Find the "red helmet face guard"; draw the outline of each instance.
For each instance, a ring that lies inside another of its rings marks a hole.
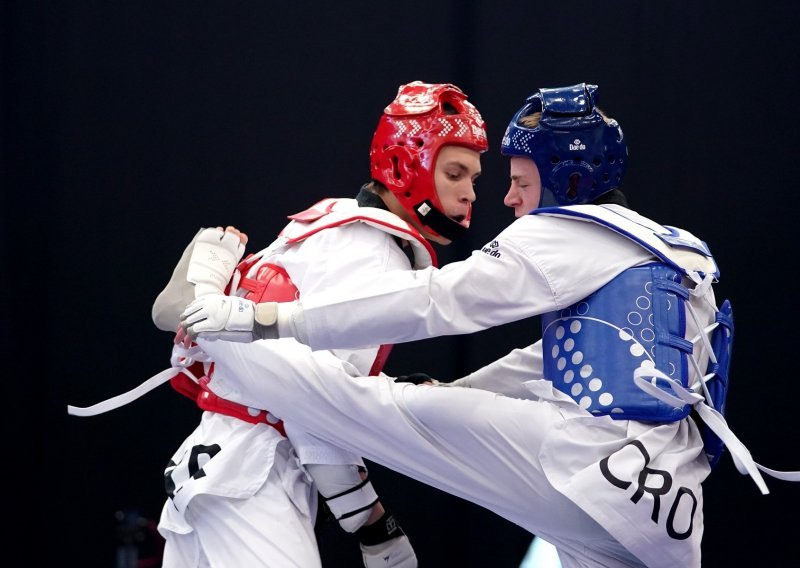
[[[382,183],[396,196],[401,205],[432,233],[454,239],[464,228],[446,216],[437,194],[434,176],[436,159],[442,146],[450,144],[463,146],[481,153],[489,149],[483,118],[459,88],[450,84],[428,84],[416,81],[399,87],[396,99],[386,107],[374,135],[370,153],[372,178]]]

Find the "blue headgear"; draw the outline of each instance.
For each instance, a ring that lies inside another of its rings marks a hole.
[[[507,156],[525,156],[531,158],[538,167],[542,185],[542,197],[540,205],[569,205],[589,203],[620,185],[626,171],[628,154],[626,142],[619,124],[613,120],[606,121],[596,108],[598,86],[583,83],[563,88],[543,88],[526,99],[526,103],[515,115],[507,128],[502,140],[501,153]],[[537,126],[530,127],[520,124],[520,119],[541,111],[541,117]]]

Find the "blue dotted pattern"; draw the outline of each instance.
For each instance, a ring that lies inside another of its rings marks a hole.
[[[542,316],[545,377],[553,381],[554,386],[571,397],[583,408],[595,415],[609,415],[618,419],[635,419],[661,422],[678,420],[688,414],[690,407],[677,409],[640,390],[633,381],[633,373],[638,368],[657,368],[686,387],[688,377],[687,356],[685,342],[685,322],[684,295],[674,291],[684,292],[684,288],[676,286],[682,280],[677,271],[661,262],[628,269],[592,295],[568,308]]]

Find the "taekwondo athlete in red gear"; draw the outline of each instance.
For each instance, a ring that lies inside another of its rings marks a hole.
[[[629,156],[620,125],[597,110],[597,86],[582,84],[536,91],[510,121],[501,149],[510,159],[511,187],[506,199],[519,218],[468,259],[435,269],[381,275],[356,291],[340,289],[297,302],[271,305],[269,317],[247,324],[261,336],[294,336],[314,348],[351,347],[377,341],[393,343],[472,332],[537,315],[542,319],[542,339],[472,373],[449,387],[397,383],[388,378],[343,377],[335,392],[315,379],[313,370],[273,368],[275,342],[240,343],[213,339],[227,328],[215,300],[196,302],[182,314],[183,326],[221,365],[230,366],[254,400],[267,399],[285,418],[301,421],[306,429],[378,463],[487,508],[554,544],[563,567],[594,566],[700,567],[704,521],[702,485],[725,445],[738,468],[766,491],[761,471],[782,479],[800,480],[797,472],[775,472],[755,463],[726,425],[723,416],[733,336],[733,318],[729,301],[718,306],[712,288],[720,273],[706,243],[685,230],[657,223],[630,210],[620,189]],[[299,388],[313,413],[300,412],[290,404]]]
[[[220,295],[227,286],[229,295],[221,295],[235,320],[260,302],[281,301],[315,295],[340,284],[357,288],[384,271],[422,269],[435,263],[435,254],[428,240],[445,245],[468,229],[474,195],[473,182],[480,172],[480,154],[488,149],[483,119],[461,90],[452,85],[415,82],[399,87],[397,98],[384,111],[373,138],[370,155],[373,182],[363,187],[355,199],[325,199],[296,215],[272,245],[241,262],[235,272],[220,266],[216,259],[231,255],[207,244],[234,241],[219,229],[204,229],[183,256],[190,259],[176,269],[178,283],[192,282],[199,298]],[[200,347],[176,345],[173,359],[181,368],[172,385],[195,398],[205,411],[200,425],[173,456],[166,474],[170,497],[164,507],[159,529],[167,539],[165,566],[194,565],[199,554],[222,566],[319,565],[318,553],[313,543],[313,503],[304,477],[306,471],[344,529],[359,535],[365,567],[412,568],[418,564],[412,547],[395,519],[380,506],[377,517],[373,512],[379,503],[360,456],[325,443],[273,415],[267,402],[257,403],[237,390],[235,378],[202,353]],[[288,355],[286,365],[308,358],[335,371],[345,368],[358,374],[378,375],[391,346],[374,344],[357,350],[312,351],[290,339],[278,342]],[[154,319],[160,328],[174,331],[187,294],[182,285],[161,294],[154,307]],[[248,552],[238,552],[229,542],[249,533],[242,545]],[[198,382],[188,379],[193,368]]]

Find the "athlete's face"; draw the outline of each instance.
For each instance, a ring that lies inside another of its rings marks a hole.
[[[539,206],[541,195],[541,181],[537,166],[530,158],[517,156],[510,158],[510,174],[511,182],[510,187],[504,199],[504,204],[514,209],[515,217],[520,218]]]
[[[438,154],[434,171],[434,177],[438,198],[446,215],[466,228],[470,226],[471,210],[472,204],[476,199],[474,188],[475,181],[481,172],[480,153],[462,146],[446,145],[441,148]],[[443,237],[426,234],[429,239],[440,244],[449,244],[451,241]]]

